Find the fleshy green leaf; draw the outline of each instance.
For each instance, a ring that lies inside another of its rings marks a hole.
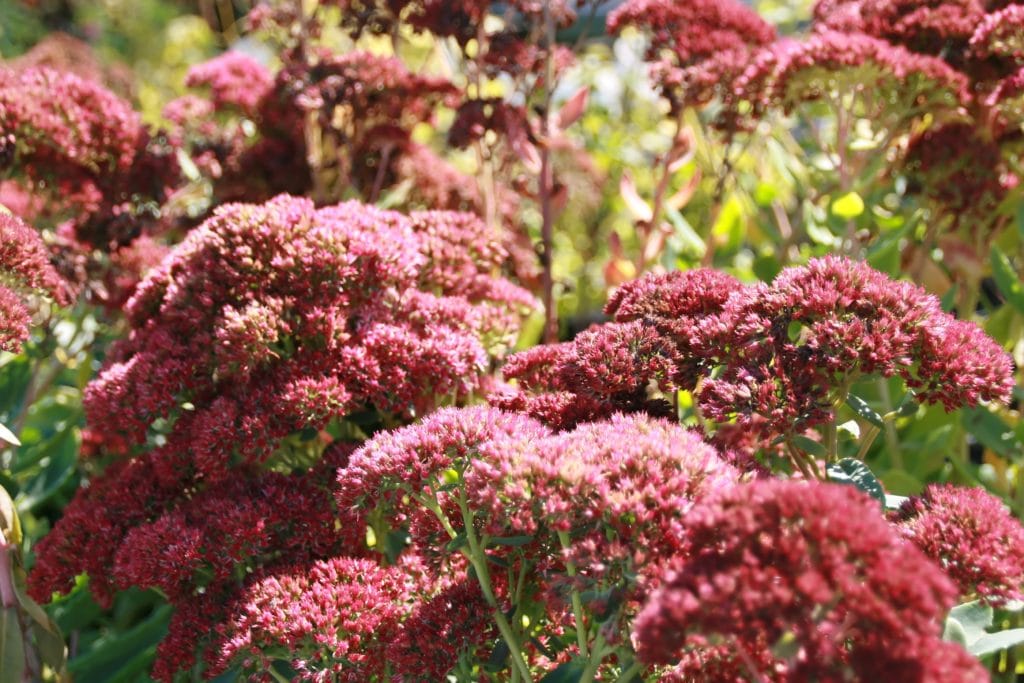
[[[963,644],[967,646],[986,634],[986,629],[992,625],[994,613],[992,607],[984,604],[979,601],[972,601],[955,606],[951,609],[947,619],[944,637],[948,640],[946,633],[954,632],[963,634]]]
[[[797,435],[791,438],[793,445],[814,456],[823,457],[827,457],[827,451],[824,445],[808,437],[801,435]]]
[[[845,458],[827,466],[828,479],[833,482],[855,486],[877,500],[884,506],[886,501],[883,487],[877,478],[864,463],[853,458]]]
[[[13,607],[5,607],[0,612],[0,681],[18,683],[24,679],[25,667],[25,654],[23,636],[19,625],[17,609]]]
[[[578,683],[582,675],[585,668],[585,662],[579,659],[574,659],[560,665],[540,679],[540,683]]]
[[[1024,313],[1024,286],[1006,254],[1001,251],[997,245],[991,244],[990,261],[993,277],[1000,291],[1008,303],[1014,307],[1018,312]]]
[[[846,403],[856,414],[878,428],[882,428],[884,425],[882,418],[876,411],[872,409],[868,403],[861,398],[851,393],[847,396]]]
[[[969,645],[966,649],[973,655],[980,657],[1000,651],[1024,643],[1024,628],[1017,628],[984,635]]]

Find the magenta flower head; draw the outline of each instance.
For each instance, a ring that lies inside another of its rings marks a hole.
[[[18,352],[23,341],[28,338],[31,321],[32,298],[40,296],[49,297],[59,304],[67,304],[70,300],[68,286],[51,264],[48,251],[38,233],[17,217],[0,208],[0,350]]]
[[[515,332],[518,315],[532,299],[509,283],[492,277],[486,260],[473,269],[466,238],[455,229],[449,242],[444,221],[476,230],[475,246],[497,257],[503,250],[474,217],[441,213],[411,221],[404,215],[353,203],[316,210],[308,200],[282,196],[264,205],[230,205],[198,228],[144,281],[126,309],[133,331],[114,351],[111,363],[87,391],[86,406],[90,428],[103,435],[109,453],[142,444],[155,419],[177,419],[176,429],[192,433],[191,459],[203,476],[216,476],[236,461],[262,462],[277,446],[277,439],[304,428],[316,428],[356,410],[375,409],[400,415],[421,414],[443,393],[461,397],[474,389],[492,354],[500,354]],[[206,439],[213,432],[248,435],[242,448],[232,439]]]
[[[461,409],[441,409],[417,424],[377,435],[356,451],[345,468],[339,471],[336,492],[340,514],[351,517],[350,523],[364,529],[371,518],[382,519],[393,529],[410,526],[415,543],[429,546],[443,533],[434,514],[422,506],[421,501],[437,501],[440,505],[452,502],[445,474],[471,466],[482,445],[491,440],[515,437],[526,440],[537,440],[549,434],[549,430],[530,418],[485,407],[472,407]]]
[[[700,342],[723,372],[705,382],[698,398],[710,417],[723,422],[734,417],[767,435],[792,433],[816,425],[831,414],[836,388],[869,376],[901,376],[924,403],[941,403],[949,410],[986,401],[1006,401],[1012,388],[1012,361],[1006,353],[975,324],[957,320],[942,311],[937,299],[911,283],[894,281],[864,264],[837,257],[828,257],[784,270],[772,284],[750,288],[731,297],[720,314],[703,322]]]
[[[731,82],[741,74],[748,61],[751,50],[771,43],[775,38],[775,29],[746,5],[736,0],[700,0],[682,3],[669,0],[631,0],[617,7],[607,18],[608,33],[617,34],[629,25],[639,29],[649,36],[647,55],[653,78],[675,109],[687,105],[702,106],[717,96],[727,100],[731,99]]]
[[[694,346],[701,320],[720,312],[731,294],[744,288],[734,277],[705,268],[692,271],[646,276],[617,289],[604,310],[613,317],[613,322],[590,328],[568,344],[537,347],[512,356],[502,371],[506,379],[517,381],[515,386],[492,396],[492,404],[506,409],[524,412],[558,429],[570,428],[578,423],[606,418],[616,412],[643,412],[657,417],[671,414],[670,396],[679,389],[692,390],[708,368],[703,351]]]
[[[0,69],[0,170],[10,170],[21,183],[37,189],[46,187],[46,214],[57,219],[72,218],[76,238],[105,250],[123,245],[139,234],[141,222],[154,218],[141,204],[161,201],[178,178],[178,167],[166,144],[151,136],[129,104],[99,84],[45,67],[31,67],[21,70]]]
[[[560,569],[563,561],[573,562],[578,573],[574,581],[591,591],[627,584],[626,591],[633,598],[644,589],[627,581],[627,575],[648,572],[676,551],[686,530],[681,519],[696,501],[736,484],[740,473],[720,457],[717,451],[696,434],[675,424],[641,415],[614,415],[606,421],[583,424],[570,431],[540,439],[524,438],[495,439],[480,446],[480,456],[464,474],[466,495],[473,509],[479,511],[482,532],[492,536],[527,536],[562,549],[560,556],[539,559],[542,569]]]
[[[255,114],[262,100],[271,90],[274,79],[268,69],[255,59],[243,53],[231,50],[209,61],[190,68],[186,77],[186,85],[193,89],[207,88],[213,105],[217,110],[234,109],[249,115]]]
[[[382,680],[386,669],[385,647],[396,635],[400,620],[406,616],[411,599],[418,587],[414,576],[400,567],[383,567],[369,560],[340,557],[314,563],[310,566],[297,565],[278,569],[254,580],[246,587],[233,611],[234,616],[219,629],[219,655],[211,675],[235,666],[255,679],[278,658],[288,661],[297,672],[297,681],[331,681],[353,683]]]
[[[757,57],[735,85],[737,96],[760,106],[777,106],[789,111],[810,102],[818,101],[839,90],[848,82],[855,89],[869,88],[880,96],[864,103],[866,115],[888,122],[890,130],[905,127],[906,106],[891,106],[902,97],[915,106],[940,111],[954,110],[970,99],[967,79],[939,58],[913,53],[904,48],[864,34],[824,31],[812,35],[802,42],[782,41],[763,49],[764,56]]]
[[[958,585],[962,596],[977,596],[989,603],[1001,604],[1007,601],[1024,599],[1024,528],[999,499],[980,488],[945,485],[930,485],[920,497],[912,497],[892,516],[902,534],[938,563]]]
[[[607,25],[609,33],[618,33],[628,25],[639,28],[651,33],[649,58],[655,62],[663,51],[671,51],[679,66],[687,66],[707,59],[724,50],[732,50],[738,45],[758,46],[768,44],[776,38],[774,28],[743,3],[733,0],[697,0],[693,2],[680,3],[669,0],[629,0],[618,7],[608,16]]]
[[[673,680],[749,680],[753,681],[864,680],[883,670],[895,680],[918,682],[984,680],[984,669],[958,647],[940,642],[941,623],[956,597],[954,587],[939,568],[897,534],[878,513],[877,504],[853,487],[807,482],[768,480],[730,488],[697,506],[683,518],[688,545],[635,621],[634,640],[641,662],[677,667]],[[957,649],[942,658],[942,666],[928,662],[933,650]],[[701,675],[710,660],[719,677],[710,679]],[[945,676],[933,676],[936,668],[950,671]],[[893,641],[909,645],[893,648]]]

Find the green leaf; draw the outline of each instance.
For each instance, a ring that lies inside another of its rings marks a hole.
[[[453,553],[468,545],[468,539],[467,535],[464,531],[459,533],[446,544],[445,548],[445,552],[449,553]]]
[[[172,611],[170,605],[162,605],[153,611],[151,615],[129,630],[118,633],[113,633],[108,637],[98,641],[93,648],[71,660],[68,665],[68,670],[77,681],[104,681],[113,679],[128,664],[135,664],[132,660],[141,651],[154,646],[164,637]]]
[[[868,467],[862,462],[853,458],[844,458],[835,463],[829,464],[826,469],[829,480],[841,484],[852,485],[879,501],[880,505],[885,505],[885,494],[882,485]]]
[[[867,421],[871,424],[881,429],[884,425],[882,418],[876,411],[872,409],[868,403],[861,398],[851,393],[847,396],[846,403],[856,414]]]
[[[997,245],[993,244],[990,247],[990,261],[993,277],[1000,291],[1008,303],[1014,307],[1018,312],[1024,313],[1024,286],[1006,254],[1000,250]]]
[[[506,641],[503,638],[498,640],[492,652],[484,666],[484,670],[490,673],[498,673],[506,668],[510,653],[510,649]]]
[[[801,435],[797,435],[790,438],[793,445],[814,456],[823,457],[827,457],[827,450],[824,445],[808,437]]]
[[[844,219],[852,219],[862,214],[865,208],[864,200],[855,192],[850,192],[838,198],[832,203],[831,210],[834,216]]]
[[[488,539],[488,546],[503,546],[516,547],[525,545],[529,543],[533,540],[533,536],[527,535],[520,535],[522,536],[500,537],[493,537]]]
[[[963,643],[966,647],[986,634],[986,629],[992,625],[994,613],[992,607],[978,601],[972,601],[955,606],[951,609],[946,622],[946,630],[943,637],[949,640],[945,633],[962,633],[964,639]]]
[[[964,409],[962,413],[962,422],[965,429],[971,434],[983,445],[1001,455],[1009,457],[1018,454],[1020,446],[1017,442],[1013,429],[997,415],[982,407]]]
[[[586,667],[584,660],[578,659],[574,659],[560,665],[540,679],[540,683],[578,683]]]
[[[969,645],[967,649],[971,654],[980,657],[997,652],[1001,650],[1016,646],[1024,643],[1024,628],[1017,628],[984,635]]]
[[[18,613],[16,607],[4,607],[0,613],[0,683],[19,683],[24,680],[25,666],[25,654],[23,637],[18,620]]]

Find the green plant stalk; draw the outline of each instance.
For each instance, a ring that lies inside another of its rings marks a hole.
[[[904,469],[902,454],[899,444],[898,437],[895,429],[894,420],[883,420],[884,424],[884,431],[886,443],[886,447],[892,459],[893,466],[899,469]],[[883,378],[879,378],[877,381],[879,392],[886,414],[892,413],[895,408],[893,405],[887,381]]]
[[[630,667],[625,670],[616,678],[615,683],[628,683],[634,677],[639,674],[642,669],[642,666],[639,661],[634,661]]]
[[[464,490],[460,488],[458,505],[462,514],[468,547],[468,553],[464,547],[463,551],[474,568],[485,599],[493,611],[493,617],[497,626],[509,649],[514,668],[518,670],[525,682],[530,683],[532,678],[517,637],[499,605],[492,588],[486,556],[482,546],[473,530],[473,515],[468,507]]]
[[[598,670],[604,658],[612,649],[607,647],[603,634],[599,631],[594,643],[586,666],[579,679],[579,683],[591,683],[595,678]]]
[[[576,641],[579,645],[581,656],[590,657],[587,645],[587,634],[586,623],[583,617],[583,601],[580,597],[580,593],[573,583],[572,592],[572,611],[573,617],[576,621]],[[562,551],[569,553],[569,534],[564,531],[558,531],[558,541],[562,546]],[[565,572],[571,579],[576,577],[576,565],[570,560],[565,561]]]

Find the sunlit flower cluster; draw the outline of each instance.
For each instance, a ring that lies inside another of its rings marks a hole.
[[[877,512],[877,504],[852,487],[815,483],[768,481],[734,487],[694,508],[684,519],[690,551],[680,556],[635,622],[637,653],[646,662],[677,667],[669,680],[749,681],[869,680],[878,676],[916,682],[983,680],[986,674],[980,664],[955,644],[941,642],[939,624],[956,596],[952,584],[938,567],[902,540]]]
[[[0,209],[0,350],[17,352],[28,337],[31,324],[31,297],[41,295],[49,297],[60,304],[68,303],[68,287],[50,263],[48,252],[38,233],[16,217]]]

